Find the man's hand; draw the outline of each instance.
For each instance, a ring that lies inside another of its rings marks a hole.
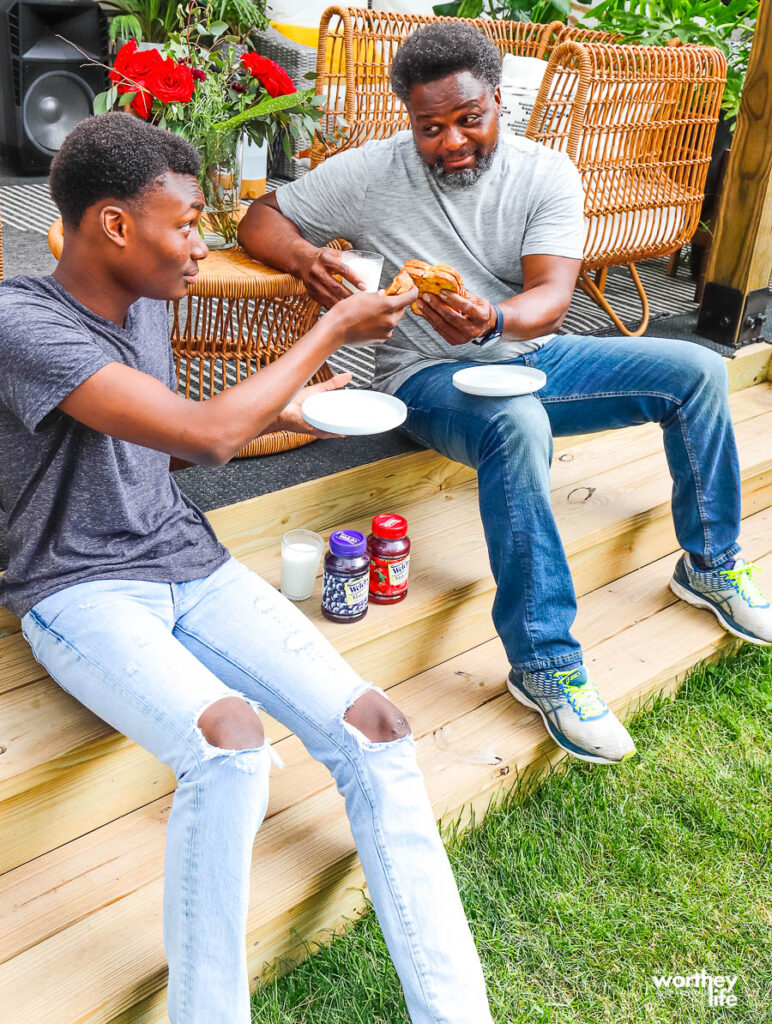
[[[320,247],[310,253],[302,263],[301,274],[308,294],[324,308],[330,309],[339,301],[352,295],[352,290],[338,280],[335,275],[348,281],[358,289],[365,290],[365,284],[343,260],[339,251],[326,247]]]
[[[265,433],[283,430],[307,434],[320,438],[326,438],[339,437],[344,435],[331,434],[318,429],[312,426],[303,418],[301,409],[304,402],[312,395],[342,388],[352,380],[352,373],[342,373],[334,376],[328,381],[302,388],[292,399],[274,421],[266,429]]]
[[[487,299],[473,295],[461,296],[443,289],[438,295],[425,292],[418,304],[421,314],[438,333],[451,345],[466,345],[496,324],[496,311]]]

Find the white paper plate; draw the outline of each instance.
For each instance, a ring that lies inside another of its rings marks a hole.
[[[464,368],[453,374],[452,383],[460,391],[473,395],[492,397],[505,397],[522,395],[534,392],[544,386],[547,378],[543,371],[529,367],[493,363]]]
[[[349,435],[362,435],[379,433],[393,429],[403,423],[407,415],[407,407],[404,402],[391,395],[370,390],[339,389],[314,395],[304,401],[301,408],[304,419],[312,426],[330,433]]]

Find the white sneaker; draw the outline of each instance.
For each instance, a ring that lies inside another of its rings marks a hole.
[[[627,760],[636,753],[636,748],[628,732],[603,700],[583,665],[564,671],[549,670],[530,672],[511,670],[507,683],[509,691],[520,703],[540,713],[547,731],[561,748],[581,760],[596,763],[617,763]]]
[[[763,646],[772,645],[772,607],[753,580],[753,574],[762,571],[759,567],[740,558],[735,559],[732,568],[712,568],[703,570],[694,565],[691,556],[685,553],[679,560],[670,583],[670,588],[675,595],[696,607],[711,610],[725,630],[744,640]]]

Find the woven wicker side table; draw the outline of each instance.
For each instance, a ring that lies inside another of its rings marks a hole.
[[[244,379],[277,359],[314,325],[320,313],[320,306],[306,294],[302,280],[253,260],[242,248],[211,252],[199,265],[199,275],[189,289],[187,298],[171,303],[171,343],[175,358],[179,393],[196,400],[202,400]],[[310,435],[283,431],[261,435],[243,448],[237,457],[267,455],[299,447],[314,440]],[[49,230],[49,246],[56,259],[61,255],[63,241],[61,220],[56,220]],[[312,379],[314,383],[330,379],[332,372],[324,363]]]

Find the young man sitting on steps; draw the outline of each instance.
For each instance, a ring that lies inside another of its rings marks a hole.
[[[202,513],[181,493],[169,472],[169,456],[210,466],[224,463],[252,438],[269,429],[308,430],[300,414],[304,383],[341,343],[388,337],[417,291],[398,297],[361,293],[337,305],[278,361],[202,404],[177,396],[165,300],[182,298],[207,252],[197,229],[203,207],[198,156],[185,140],[117,112],[83,121],[67,138],[52,166],[51,188],[64,222],[64,252],[52,278],[13,278],[0,286],[0,504],[7,514],[10,564],[0,584],[0,601],[18,615],[35,657],[69,694],[173,768],[178,782],[167,827],[164,897],[164,937],[169,967],[168,1005],[171,1024],[248,1024],[251,1019],[245,940],[253,840],[266,810],[271,753],[257,712],[260,707],[289,727],[330,770],[343,797],[374,905],[415,1024],[491,1022],[482,971],[416,762],[415,747],[404,716],[384,695],[360,679],[298,609],[226,552]],[[319,387],[341,387],[347,375]]]
[[[336,271],[350,278],[326,243],[340,235],[356,248],[382,252],[387,281],[408,257],[452,265],[465,282],[466,298],[446,292],[421,298],[421,318],[408,314],[376,356],[376,386],[401,398],[409,408],[406,428],[416,441],[477,469],[480,507],[497,593],[492,616],[512,666],[508,684],[514,697],[540,713],[550,734],[567,751],[588,761],[619,762],[634,753],[634,744],[587,676],[580,646],[571,633],[577,605],[569,568],[550,504],[552,437],[655,421],[661,424],[673,484],[672,508],[677,537],[684,550],[670,585],[678,597],[712,611],[726,629],[754,643],[772,643],[772,610],[750,577],[754,568],[739,557],[740,479],[723,359],[696,344],[653,338],[597,338],[555,334],[569,308],[584,249],[583,194],[579,175],[568,157],[526,139],[499,139],[501,57],[495,46],[473,27],[454,21],[420,28],[397,52],[391,70],[392,88],[408,108],[412,129],[340,153],[251,207],[240,228],[241,243],[259,259],[302,276],[310,293],[331,310],[349,292],[332,277]],[[538,394],[503,399],[472,397],[453,388],[453,373],[478,362],[534,366],[546,372],[547,383]]]

